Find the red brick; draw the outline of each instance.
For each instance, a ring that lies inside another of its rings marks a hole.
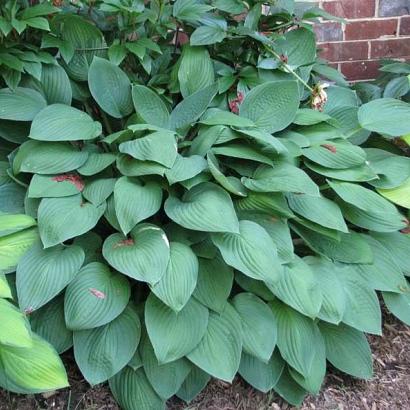
[[[378,69],[380,64],[378,60],[371,60],[367,61],[363,61],[345,62],[340,64],[341,72],[345,75],[348,80],[366,80],[373,79],[377,77],[379,73]]]
[[[356,40],[375,39],[380,38],[384,36],[395,36],[397,33],[398,19],[389,19],[387,20],[379,20],[357,21],[351,22],[346,25],[345,34],[345,40]]]
[[[368,42],[359,42],[355,41],[353,42],[347,42],[325,43],[320,45],[321,51],[320,56],[332,62],[355,60],[365,60],[368,56]]]
[[[410,35],[410,17],[408,16],[406,17],[402,17],[400,25],[400,35]]]
[[[401,39],[387,40],[376,40],[371,42],[371,58],[385,58],[400,57],[410,55],[410,40],[405,38]]]
[[[332,14],[340,17],[353,18],[360,18],[373,17],[375,14],[375,0],[337,0],[339,1],[325,2],[322,7],[328,12]]]
[[[336,41],[343,40],[343,33],[341,23],[329,22],[327,23],[319,24],[315,25],[314,29],[316,34],[317,41],[321,42]]]

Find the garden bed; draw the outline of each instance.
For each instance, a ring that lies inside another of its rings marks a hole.
[[[382,338],[374,336],[369,337],[373,353],[375,373],[373,379],[368,382],[353,379],[330,368],[320,395],[307,397],[301,409],[342,409],[357,410],[406,409],[410,408],[410,328],[404,325],[392,316],[386,314]],[[56,410],[119,410],[107,387],[103,385],[91,388],[76,369],[73,359],[68,352],[65,356],[65,362],[69,370],[71,389],[66,389],[46,399],[44,395],[28,396],[13,395],[0,390],[0,410],[35,410],[39,409]],[[268,410],[290,409],[291,407],[274,394],[264,395],[247,386],[238,377],[232,385],[219,381],[213,381],[189,406],[176,399],[169,400],[168,410]]]

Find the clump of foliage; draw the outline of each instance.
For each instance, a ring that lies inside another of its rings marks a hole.
[[[377,291],[393,314],[410,324],[410,270],[409,201],[410,161],[396,145],[397,138],[410,133],[410,106],[396,93],[382,96],[376,84],[350,89],[342,76],[317,57],[315,40],[310,23],[318,17],[332,18],[321,10],[281,0],[268,4],[230,0],[200,0],[153,1],[129,0],[29,2],[10,0],[0,7],[0,71],[3,84],[0,93],[0,288],[0,386],[13,392],[32,393],[64,387],[68,383],[58,354],[73,347],[75,359],[86,380],[93,385],[107,381],[123,409],[161,409],[173,394],[190,402],[213,377],[231,382],[238,372],[247,382],[264,393],[273,389],[292,404],[300,404],[306,394],[319,392],[328,363],[353,376],[367,379],[372,376],[372,357],[365,333],[381,335],[381,314]],[[335,83],[324,90],[321,77]]]

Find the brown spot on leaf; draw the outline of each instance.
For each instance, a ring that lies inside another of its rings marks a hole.
[[[26,315],[30,315],[34,310],[34,308],[30,306],[31,307],[29,307],[25,309],[24,308],[24,312]]]
[[[64,181],[72,183],[80,192],[84,189],[84,183],[82,179],[79,175],[73,174],[61,174],[63,175],[58,175],[52,178],[53,181],[60,182],[64,182]]]
[[[320,146],[328,150],[333,153],[336,153],[337,151],[336,147],[334,145],[328,144],[323,144]]]
[[[125,246],[132,246],[134,244],[134,240],[132,238],[128,238],[119,242],[114,245],[114,248]]]
[[[105,293],[102,292],[96,289],[92,288],[89,289],[89,290],[91,294],[92,294],[99,299],[105,299],[106,297]]]

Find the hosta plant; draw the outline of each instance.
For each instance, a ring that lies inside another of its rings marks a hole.
[[[255,388],[266,393],[272,389],[292,404],[300,404],[306,394],[319,392],[328,364],[355,377],[369,379],[372,375],[372,357],[365,333],[381,335],[380,295],[391,312],[410,324],[409,285],[406,276],[410,276],[409,193],[403,188],[410,178],[410,161],[396,145],[396,138],[410,133],[410,106],[404,101],[349,88],[343,77],[318,57],[311,22],[318,17],[331,18],[326,12],[287,0],[266,4],[233,0],[183,0],[170,1],[108,0],[67,2],[57,1],[45,17],[48,26],[29,26],[20,38],[17,29],[4,31],[8,13],[1,17],[2,41],[18,61],[26,49],[33,49],[33,58],[49,55],[49,61],[37,60],[37,76],[24,66],[14,76],[9,66],[0,93],[0,271],[0,307],[0,386],[13,392],[32,393],[65,387],[67,381],[57,354],[72,349],[80,371],[91,385],[107,382],[120,406],[127,410],[161,410],[172,395],[189,402],[214,378],[231,382],[237,373]],[[24,16],[34,7],[50,7],[46,1],[30,7],[23,2],[8,2],[22,6]]]

